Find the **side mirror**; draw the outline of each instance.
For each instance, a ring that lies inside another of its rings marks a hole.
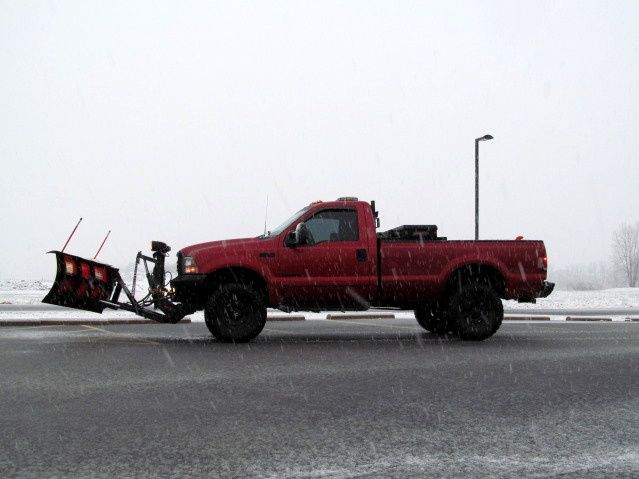
[[[309,231],[305,223],[301,222],[296,226],[295,230],[289,232],[286,236],[285,245],[291,247],[306,245],[308,242],[309,235]]]
[[[294,230],[287,233],[285,240],[285,245],[288,247],[294,247],[298,245],[299,244],[297,230]]]
[[[309,231],[307,226],[303,221],[297,225],[295,230],[296,240],[296,245],[304,245],[308,244],[309,240]]]

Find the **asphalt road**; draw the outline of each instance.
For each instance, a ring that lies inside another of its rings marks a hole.
[[[639,323],[505,323],[496,336],[482,343],[443,340],[424,332],[409,320],[270,322],[258,340],[242,346],[217,343],[200,322],[185,325],[33,327],[3,328],[0,332],[0,477],[404,477],[559,476],[564,477],[639,476]]]

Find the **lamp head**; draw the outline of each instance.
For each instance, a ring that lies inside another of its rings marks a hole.
[[[491,136],[493,135],[487,134],[480,138],[477,138],[476,141],[482,141],[491,140],[495,137]]]

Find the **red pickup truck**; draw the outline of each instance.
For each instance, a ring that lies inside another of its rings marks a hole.
[[[180,304],[185,315],[203,308],[207,327],[215,337],[223,341],[245,342],[259,335],[265,324],[267,306],[287,311],[304,310],[364,310],[374,307],[414,310],[418,323],[427,330],[439,334],[455,333],[464,339],[481,340],[495,334],[503,319],[502,298],[530,302],[550,294],[554,286],[547,281],[547,252],[542,241],[450,241],[437,235],[437,227],[430,225],[407,225],[381,233],[377,233],[378,217],[374,202],[368,203],[352,198],[340,198],[336,201],[313,203],[303,208],[274,230],[255,238],[216,241],[189,246],[178,251],[178,276],[171,281],[171,300]]]

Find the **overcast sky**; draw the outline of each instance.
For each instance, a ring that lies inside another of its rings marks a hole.
[[[0,189],[1,193],[0,278],[53,278],[55,266],[47,250],[60,249],[80,215],[85,219],[68,251],[92,257],[108,229],[114,230],[100,259],[123,267],[153,239],[165,240],[176,249],[200,241],[259,235],[263,229],[267,194],[269,198],[268,224],[271,228],[310,201],[348,195],[377,200],[384,230],[401,224],[439,224],[441,234],[453,239],[471,238],[474,231],[474,138],[490,132],[496,139],[481,144],[480,238],[543,238],[555,267],[609,258],[611,232],[621,221],[639,221],[639,1],[361,2],[133,2],[50,1],[44,2],[0,1]]]

